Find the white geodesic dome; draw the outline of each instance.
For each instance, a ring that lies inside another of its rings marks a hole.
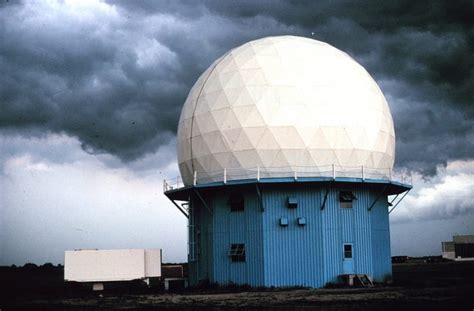
[[[203,73],[190,91],[181,113],[178,129],[177,140],[178,163],[183,180],[186,185],[196,182],[208,182],[263,177],[329,176],[389,178],[394,161],[395,137],[392,117],[386,101],[378,86],[365,69],[345,53],[325,43],[311,39],[291,36],[265,38],[249,42],[230,51],[217,60]]]

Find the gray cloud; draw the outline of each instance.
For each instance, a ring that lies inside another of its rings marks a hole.
[[[216,58],[229,49],[252,39],[270,35],[292,34],[308,36],[325,41],[347,52],[364,65],[380,84],[390,103],[394,116],[397,133],[397,166],[433,176],[440,165],[444,166],[451,160],[472,159],[474,131],[472,125],[474,114],[473,99],[473,31],[471,25],[472,5],[469,1],[423,3],[404,1],[391,2],[311,1],[304,2],[280,1],[201,2],[110,1],[72,10],[63,4],[50,5],[42,3],[4,4],[0,8],[0,66],[3,74],[0,78],[1,128],[30,135],[41,133],[64,133],[78,138],[84,150],[91,153],[110,153],[126,161],[142,158],[168,142],[174,135],[180,109],[189,89],[202,71]]]
[[[441,169],[437,177],[425,182],[419,181],[417,189],[400,204],[391,216],[392,223],[404,223],[412,221],[429,220],[444,220],[453,219],[457,217],[464,217],[466,221],[474,222],[474,206],[472,202],[474,190],[474,161],[453,161],[445,168]]]

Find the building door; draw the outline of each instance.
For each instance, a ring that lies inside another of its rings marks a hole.
[[[348,243],[344,243],[343,246],[343,274],[354,274],[354,270],[353,253],[353,244]]]

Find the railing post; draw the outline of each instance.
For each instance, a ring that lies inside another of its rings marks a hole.
[[[389,167],[388,171],[389,169],[389,180],[392,181],[392,171]]]
[[[297,170],[295,166],[294,169],[294,179],[297,180]]]
[[[361,169],[361,173],[363,181],[365,178],[364,170],[364,166],[362,164]]]
[[[226,168],[224,168],[224,172],[223,181],[225,185],[227,180],[226,172]]]
[[[197,183],[197,171],[194,171],[193,182],[194,187]]]
[[[166,192],[167,187],[166,180],[167,179],[163,179],[163,192]]]
[[[336,165],[332,164],[332,175],[334,180],[336,176],[335,171],[335,166]]]
[[[257,166],[257,181],[260,181],[260,168],[261,167]]]

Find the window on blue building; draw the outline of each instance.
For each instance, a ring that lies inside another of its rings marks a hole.
[[[231,212],[242,211],[244,211],[244,198],[242,194],[238,193],[239,194],[232,194],[229,198],[228,203],[230,206],[230,208]]]
[[[344,244],[344,259],[349,259],[353,258],[352,249],[352,244]]]
[[[353,193],[352,191],[341,191],[339,192],[339,196],[340,206],[343,208],[352,208],[353,206],[353,200],[356,200],[357,198]]]
[[[241,244],[231,244],[231,248],[229,252],[229,256],[231,257],[232,262],[245,262],[245,244],[239,243]]]

